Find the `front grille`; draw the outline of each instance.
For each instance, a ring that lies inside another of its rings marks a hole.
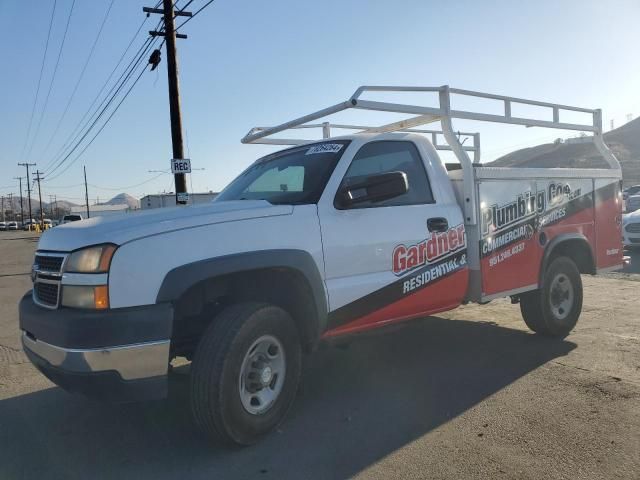
[[[36,282],[34,286],[34,290],[37,301],[42,304],[53,307],[57,307],[58,301],[58,297],[59,283],[50,283]]]
[[[640,223],[629,223],[625,228],[626,231],[630,233],[640,233]]]
[[[63,264],[64,257],[58,256],[40,255],[36,254],[35,259],[35,263],[37,266],[37,270],[41,271],[52,272],[60,272]]]

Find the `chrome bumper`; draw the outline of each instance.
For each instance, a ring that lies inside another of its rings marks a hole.
[[[26,332],[22,331],[22,346],[45,360],[53,366],[71,373],[90,373],[112,371],[117,372],[123,380],[137,380],[166,375],[168,371],[170,343],[168,340],[93,349],[71,349],[58,347],[32,338]]]

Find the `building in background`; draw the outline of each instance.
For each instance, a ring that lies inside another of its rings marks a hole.
[[[158,194],[146,195],[140,199],[140,209],[146,209],[172,207],[176,206],[175,193],[167,193],[165,194]],[[210,202],[219,194],[216,192],[210,192],[206,193],[189,193],[189,204],[201,204]]]
[[[122,215],[133,211],[128,204],[123,204],[109,205],[105,204],[100,204],[96,205],[90,205],[89,208],[90,218]],[[77,214],[82,215],[83,218],[87,218],[86,206],[75,206],[70,209],[72,214]]]

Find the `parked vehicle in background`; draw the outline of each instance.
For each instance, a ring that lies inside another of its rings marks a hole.
[[[38,223],[36,220],[32,219],[27,219],[29,220],[24,221],[22,225],[23,230],[26,231],[30,230],[34,225]]]
[[[636,247],[640,247],[640,210],[623,215],[622,221],[623,241],[624,246],[628,248]]]
[[[82,215],[78,214],[71,214],[63,216],[61,223],[62,224],[78,221],[83,220],[83,219]]]
[[[4,231],[7,230],[7,223],[5,222],[0,222],[0,231]]]
[[[14,231],[18,230],[18,224],[16,221],[12,221],[7,224],[7,230],[14,230]]]
[[[623,196],[624,206],[625,212],[630,212],[629,205],[629,198],[632,196],[636,195],[640,195],[640,185],[636,185],[628,187],[627,188],[623,190]]]
[[[635,194],[637,195],[631,195],[627,197],[626,204],[626,212],[629,213],[634,212],[639,209],[640,209],[640,195]]]
[[[43,219],[43,225],[44,229],[52,228],[53,224],[53,223],[51,219],[44,218],[46,219]]]
[[[600,111],[443,87],[360,87],[349,100],[272,128],[254,128],[241,141],[294,146],[258,159],[221,192],[211,204],[154,211],[119,218],[103,218],[43,233],[32,265],[33,290],[22,298],[19,308],[23,347],[30,360],[50,379],[65,388],[104,399],[139,399],[166,396],[169,362],[177,356],[192,360],[190,401],[194,422],[209,436],[240,444],[252,444],[281,423],[295,398],[301,372],[303,352],[312,352],[322,342],[456,308],[462,304],[510,297],[519,307],[526,326],[540,335],[563,338],[571,332],[580,317],[583,295],[581,275],[607,272],[622,267],[620,165],[603,141]],[[454,131],[452,118],[593,132],[593,141],[610,168],[604,169],[554,168],[499,168],[480,165],[479,135]],[[331,123],[309,123],[350,108],[412,115],[404,120],[377,126],[337,125],[360,133],[331,138]],[[439,98],[439,108],[367,100],[360,97],[370,92],[427,92]],[[451,110],[451,95],[495,100],[502,114]],[[293,128],[321,128],[322,141],[272,137]],[[511,107],[531,106],[547,109],[549,120],[511,116]],[[436,150],[453,151],[459,163],[447,166]],[[577,112],[583,114],[583,124],[566,124],[559,119]],[[442,132],[415,128],[439,120]]]
[[[640,185],[636,185],[628,187],[627,188],[623,190],[623,199],[626,200],[629,196],[633,195],[640,194]]]

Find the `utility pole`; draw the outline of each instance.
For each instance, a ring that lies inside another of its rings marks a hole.
[[[55,220],[56,216],[54,212],[54,204],[55,196],[51,194],[49,194],[49,198],[50,200],[49,204],[50,212],[50,218]]]
[[[23,198],[22,185],[22,181],[23,177],[15,177],[13,178],[19,180],[20,200],[21,223],[25,222],[24,221],[23,208]]]
[[[36,164],[34,163],[18,163],[19,166],[25,166],[26,168],[27,176],[26,176],[28,195],[29,216],[29,220],[30,222],[33,217],[32,216],[31,195],[30,180],[29,175],[29,166],[36,166]],[[24,220],[23,218],[23,222],[24,224]]]
[[[90,218],[89,204],[88,195],[87,179],[86,174],[86,165],[83,167],[84,171],[84,178],[85,190],[86,210],[87,214],[87,218]]]
[[[166,41],[167,66],[172,140],[173,152],[173,159],[184,159],[182,128],[177,59],[176,38],[188,38],[182,34],[176,34],[174,20],[175,16],[192,16],[191,12],[174,11],[173,0],[163,0],[163,9],[144,7],[142,11],[149,13],[162,14],[164,18],[164,32],[154,31],[148,33],[153,36],[164,36]],[[188,200],[185,173],[177,173],[174,175],[176,204],[181,205],[187,204]]]
[[[6,221],[5,220],[5,216],[4,201],[5,196],[2,196],[0,197],[1,201],[1,206],[2,218],[2,222]]]
[[[13,193],[9,193],[8,195],[9,199],[9,208],[13,217],[13,220],[15,220],[15,213],[13,207]]]
[[[44,219],[42,203],[41,185],[42,175],[43,172],[37,171],[35,172],[36,178],[36,180],[38,183],[39,202],[40,206],[40,224],[41,230],[44,230]]]

